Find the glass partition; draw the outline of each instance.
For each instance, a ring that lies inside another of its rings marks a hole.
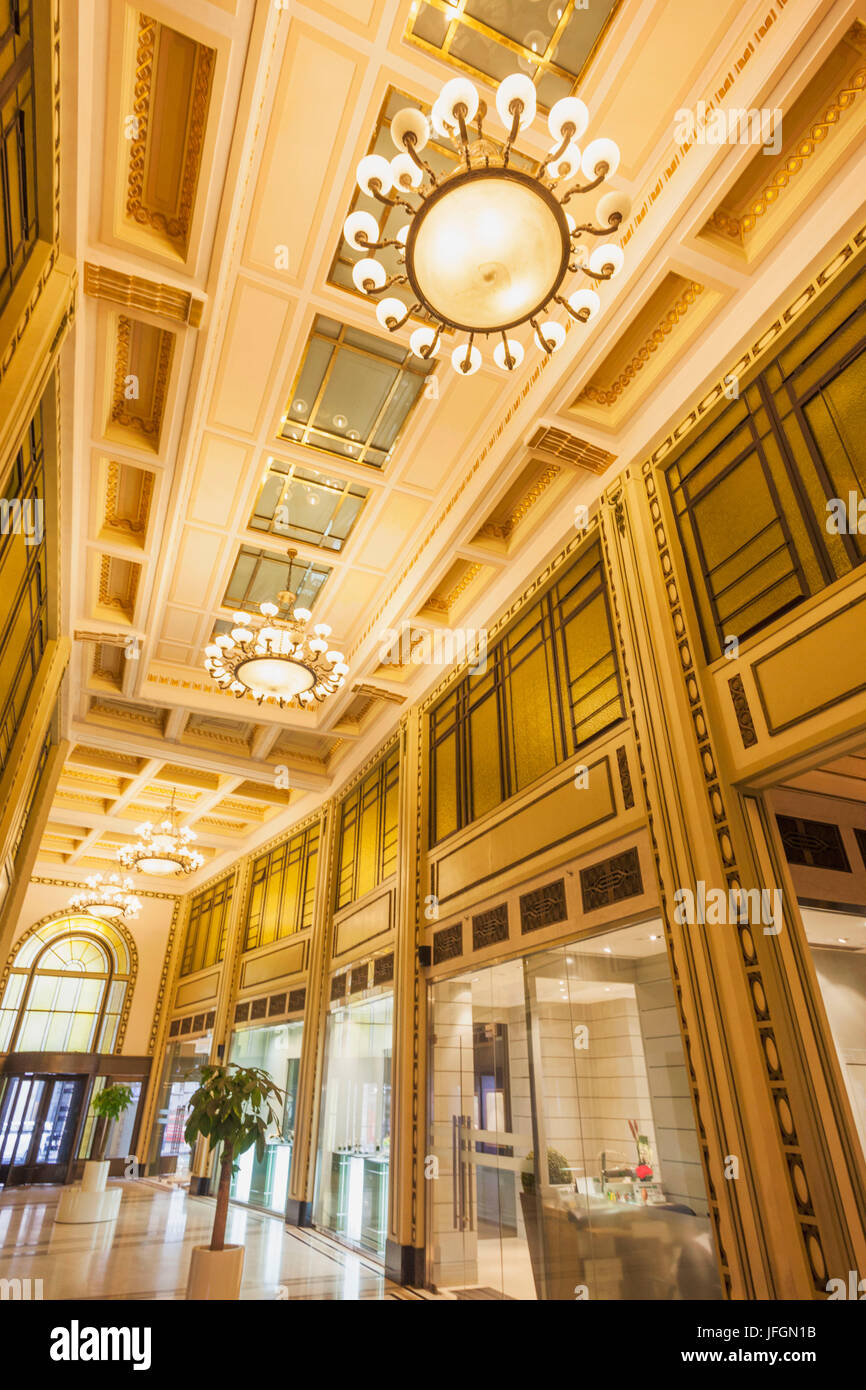
[[[327,1019],[314,1221],[347,1242],[380,1256],[384,1255],[387,1227],[391,1102],[392,998],[390,994],[334,1008]]]
[[[801,912],[833,1040],[838,1056],[860,1142],[866,1156],[866,923],[862,915],[804,908]]]
[[[184,1130],[188,1114],[188,1101],[200,1083],[200,1068],[208,1062],[211,1046],[211,1034],[191,1040],[176,1040],[167,1047],[160,1086],[157,1114],[153,1129],[149,1150],[147,1172],[152,1176],[162,1175],[183,1178],[189,1175],[192,1151],[184,1138]]]
[[[303,1029],[303,1021],[293,1021],[274,1026],[252,1027],[234,1032],[230,1047],[230,1061],[242,1067],[255,1067],[267,1072],[285,1094],[285,1102],[281,1111],[279,1129],[269,1136],[264,1157],[260,1162],[253,1146],[240,1157],[231,1185],[231,1198],[281,1213],[285,1211],[293,1150],[295,1115]]]
[[[671,977],[660,924],[650,922],[465,974],[431,985],[431,1154],[437,1159],[429,1191],[428,1278],[433,1287],[481,1291],[481,1296],[524,1299],[717,1299],[722,1298]]]

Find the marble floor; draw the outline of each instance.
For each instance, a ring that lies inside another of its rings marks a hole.
[[[54,1221],[60,1188],[48,1185],[0,1190],[0,1278],[41,1279],[44,1300],[183,1300],[191,1247],[208,1242],[213,1219],[214,1201],[167,1190],[142,1180],[121,1182],[123,1196],[117,1220],[99,1225],[56,1225]],[[375,1262],[314,1231],[286,1228],[282,1220],[241,1207],[230,1206],[226,1241],[246,1246],[242,1299],[257,1300],[295,1299],[320,1300],[419,1299],[426,1295],[391,1284]]]

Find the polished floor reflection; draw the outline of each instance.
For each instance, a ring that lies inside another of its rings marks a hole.
[[[43,1299],[183,1300],[191,1247],[208,1242],[213,1219],[213,1202],[142,1182],[126,1182],[118,1220],[100,1225],[55,1225],[60,1186],[42,1186],[5,1190],[0,1195],[0,1279],[41,1279]],[[243,1243],[246,1250],[242,1298],[248,1300],[304,1299],[311,1300],[409,1299],[418,1296],[389,1282],[379,1265],[313,1231],[286,1229],[281,1219],[232,1205],[229,1212],[227,1238],[230,1243]]]

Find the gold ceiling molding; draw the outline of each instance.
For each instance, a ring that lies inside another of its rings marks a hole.
[[[85,261],[84,267],[83,286],[85,293],[94,298],[106,300],[197,328],[200,324],[204,302],[190,293],[165,284],[117,271]]]
[[[96,714],[119,723],[141,723],[161,730],[163,722],[164,711],[155,711],[151,712],[141,708],[132,709],[125,706],[122,708],[95,697],[91,702],[88,715]]]
[[[66,765],[86,761],[88,754],[91,759],[103,760],[107,755],[112,761],[133,768],[136,772],[140,770],[145,760],[134,755],[126,754],[112,750],[100,750],[81,743],[74,743],[66,757]],[[100,760],[97,765],[102,765]]]
[[[583,467],[595,474],[603,474],[616,459],[616,455],[598,445],[592,444],[558,427],[548,426],[541,426],[529,441],[529,448],[542,450],[546,453],[553,454],[565,462]]]
[[[110,787],[113,797],[118,797],[123,793],[119,785],[119,778],[92,772],[86,772],[64,766],[61,776],[61,782],[71,781],[89,783]]]
[[[855,70],[824,113],[797,142],[791,152],[779,154],[778,159],[782,165],[741,216],[720,207],[714,212],[707,225],[711,229],[742,245],[755,229],[759,219],[765,215],[827,137],[832,126],[836,125],[866,87],[866,66]],[[852,38],[856,29],[866,36],[866,30],[859,22],[847,37]]]
[[[368,682],[359,682],[352,686],[353,693],[369,695],[372,699],[400,704],[406,702],[407,697],[400,693],[384,689]]]
[[[100,560],[100,567],[98,581],[98,601],[102,606],[118,608],[132,618],[140,579],[141,568],[138,564],[103,554]]]
[[[174,334],[166,330],[155,329],[139,320],[135,321],[124,315],[119,315],[117,323],[111,416],[111,422],[142,432],[145,436],[158,436],[160,431],[175,340]],[[156,335],[155,350],[155,366],[151,380],[142,381],[140,374],[134,370],[138,354],[134,351],[147,338]],[[138,382],[138,397],[130,398],[126,394],[128,379],[134,376]],[[141,409],[137,411],[130,409],[131,399],[137,399]],[[149,398],[149,407],[145,410],[145,404]]]
[[[97,642],[93,646],[91,673],[94,678],[104,680],[117,689],[122,687],[121,667],[107,664],[110,660],[110,654],[119,655],[121,663],[123,659],[120,647],[114,644]]]
[[[618,376],[608,388],[587,385],[577,399],[576,404],[584,400],[607,406],[613,405],[673,330],[679,324],[704,288],[700,283],[692,281],[643,342],[629,362],[622,368]]]
[[[467,566],[459,581],[444,595],[437,591],[429,598],[424,606],[437,612],[441,612],[447,615],[460,597],[468,588],[477,577],[483,568],[481,562],[471,562]]]
[[[758,337],[749,349],[732,365],[680,423],[655,449],[641,467],[644,473],[660,462],[675,445],[723,398],[727,399],[732,379],[740,381],[764,354],[773,347],[777,339],[843,269],[853,257],[862,252],[866,244],[866,224],[845,243],[821,271],[810,281],[803,286],[792,301]]]
[[[56,878],[32,876],[30,882],[36,884],[68,888],[81,888],[84,880],[61,880]],[[136,887],[135,896],[172,901],[177,901],[180,895],[144,889]],[[59,914],[51,914],[55,916]]]
[[[131,466],[111,460],[107,465],[106,482],[106,496],[103,523],[106,527],[141,535],[146,529],[154,487],[154,474],[147,469],[134,469],[141,477],[135,515],[131,517],[123,516],[118,512],[120,487],[123,472],[130,474],[133,470]]]
[[[478,535],[482,538],[501,540],[508,540],[547,488],[561,473],[560,465],[550,464],[544,468],[521,500],[506,517],[502,522],[486,521],[480,529]]]
[[[201,44],[195,44],[194,67],[186,120],[184,155],[175,215],[168,215],[149,204],[145,185],[149,164],[150,115],[161,41],[192,45],[192,40],[147,15],[140,13],[135,64],[133,114],[137,121],[137,131],[130,144],[127,180],[126,212],[136,223],[150,227],[186,251],[199,175],[216,51]]]

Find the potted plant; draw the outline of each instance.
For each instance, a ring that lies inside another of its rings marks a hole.
[[[279,1122],[279,1112],[273,1106],[282,1106],[284,1095],[266,1071],[231,1064],[201,1067],[201,1084],[189,1101],[190,1114],[183,1134],[191,1147],[199,1136],[207,1139],[210,1151],[221,1145],[215,1215],[210,1245],[193,1247],[186,1296],[191,1299],[235,1299],[239,1298],[243,1268],[243,1246],[225,1244],[225,1236],[231,1179],[238,1158],[255,1143],[258,1160],[263,1159],[268,1131]]]
[[[131,1087],[121,1084],[109,1084],[94,1096],[91,1108],[97,1119],[93,1134],[90,1159],[85,1161],[82,1182],[82,1191],[104,1191],[111,1161],[103,1158],[111,1122],[116,1121],[134,1101]]]
[[[105,1188],[111,1162],[104,1157],[110,1122],[118,1119],[134,1101],[131,1087],[121,1084],[109,1084],[93,1097],[92,1109],[97,1118],[91,1146],[91,1158],[84,1163],[81,1183],[65,1187],[61,1193],[55,1218],[58,1223],[89,1223],[113,1220],[118,1214],[122,1193],[121,1187]]]

